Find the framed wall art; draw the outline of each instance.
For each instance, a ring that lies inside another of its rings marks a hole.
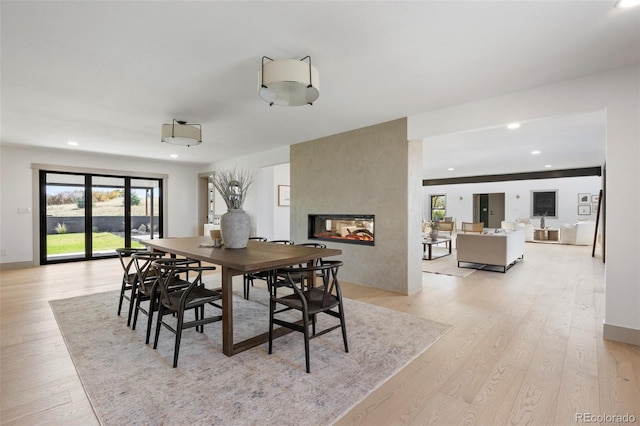
[[[589,204],[592,202],[591,199],[591,194],[587,193],[579,193],[578,198],[578,204]]]
[[[290,206],[290,186],[288,185],[278,185],[278,206]]]
[[[578,204],[578,215],[590,215],[591,213],[591,204],[583,204],[585,205],[580,204],[579,206]]]

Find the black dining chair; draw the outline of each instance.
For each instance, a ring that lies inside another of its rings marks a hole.
[[[123,270],[123,276],[122,276],[117,315],[120,316],[123,303],[125,299],[129,301],[129,310],[127,322],[127,326],[129,326],[131,322],[133,309],[135,301],[134,297],[135,297],[137,274],[133,267],[133,260],[132,255],[136,253],[148,253],[147,248],[136,248],[126,247],[124,248],[116,248],[115,250],[117,254]]]
[[[154,343],[154,350],[158,344],[161,328],[165,328],[175,334],[173,368],[177,367],[182,333],[184,329],[196,327],[196,331],[203,332],[203,325],[222,320],[222,307],[218,301],[222,298],[220,289],[212,290],[205,287],[202,279],[203,273],[216,270],[216,266],[194,266],[161,260],[156,260],[152,264],[157,270],[160,276],[158,280],[160,291],[157,320]],[[189,286],[173,292],[170,285],[177,275],[187,282]],[[207,315],[206,306],[214,306],[214,312]],[[185,316],[189,311],[193,312],[194,318],[189,318]],[[164,319],[168,314],[172,314],[173,320]]]
[[[154,314],[158,308],[158,301],[160,293],[158,280],[159,276],[157,269],[153,266],[153,262],[159,260],[167,264],[174,264],[199,266],[201,262],[194,260],[172,258],[164,258],[164,253],[154,252],[149,252],[145,253],[138,253],[133,255],[136,272],[138,276],[137,282],[134,313],[131,327],[134,331],[137,324],[138,314],[141,312],[147,316],[147,324],[145,344],[149,343]],[[177,274],[172,279],[169,284],[170,291],[175,291],[184,288],[189,285],[189,282],[180,278]],[[148,306],[141,304],[148,300]]]
[[[277,297],[272,295],[270,299],[269,338],[268,353],[272,354],[273,344],[273,328],[275,324],[300,332],[304,335],[306,372],[310,373],[309,343],[311,339],[325,334],[341,327],[345,352],[349,352],[342,295],[337,276],[339,268],[344,264],[340,261],[322,261],[320,265],[316,265],[312,267],[291,267],[280,269],[279,272],[287,277],[287,285],[293,292],[287,296]],[[321,284],[313,287],[309,286],[305,289],[303,283],[295,281],[294,276],[307,273],[315,275],[320,273],[321,279]],[[339,324],[327,327],[320,331],[316,331],[317,316],[322,313],[339,319]],[[302,323],[283,318],[280,313],[293,310],[300,311]],[[285,309],[280,309],[277,305],[283,305]]]
[[[278,286],[277,280],[278,281],[275,270],[267,270],[265,271],[261,271],[249,273],[244,275],[243,280],[243,285],[244,291],[243,295],[246,300],[250,299],[249,298],[249,289],[253,286],[256,279],[265,281],[270,292]],[[296,244],[290,240],[269,240],[268,243],[290,245]]]
[[[273,290],[275,296],[277,288],[283,286],[282,282],[286,280],[287,277],[281,272],[275,271],[276,277],[274,281],[276,284]],[[298,273],[298,274],[291,272],[290,277],[301,284],[308,278],[309,274],[305,273]],[[295,245],[302,246],[309,247],[325,249],[327,244],[320,243],[303,243]],[[314,260],[314,265],[319,265],[323,258],[318,258]],[[322,272],[317,272],[316,277],[322,276]],[[299,267],[303,267],[307,265],[300,264]]]

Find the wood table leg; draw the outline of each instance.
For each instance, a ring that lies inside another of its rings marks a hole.
[[[222,267],[222,342],[223,352],[226,356],[230,356],[234,355],[233,324],[233,285],[232,287],[233,275],[229,269],[230,268]]]

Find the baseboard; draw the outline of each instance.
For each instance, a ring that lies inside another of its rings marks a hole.
[[[640,346],[640,330],[607,324],[605,322],[603,329],[603,335],[604,339],[609,340]]]
[[[0,265],[0,270],[5,270],[20,269],[29,268],[35,266],[34,262],[30,261],[26,261],[22,262],[2,263]]]

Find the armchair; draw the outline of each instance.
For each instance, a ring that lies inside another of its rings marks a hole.
[[[501,228],[507,230],[512,230],[523,229],[525,234],[525,241],[533,241],[534,233],[534,226],[527,217],[514,220],[506,220],[501,222]]]
[[[565,224],[560,227],[559,238],[559,243],[562,244],[585,245],[591,245],[593,241],[595,230],[595,222],[591,221],[580,221],[571,225]]]

